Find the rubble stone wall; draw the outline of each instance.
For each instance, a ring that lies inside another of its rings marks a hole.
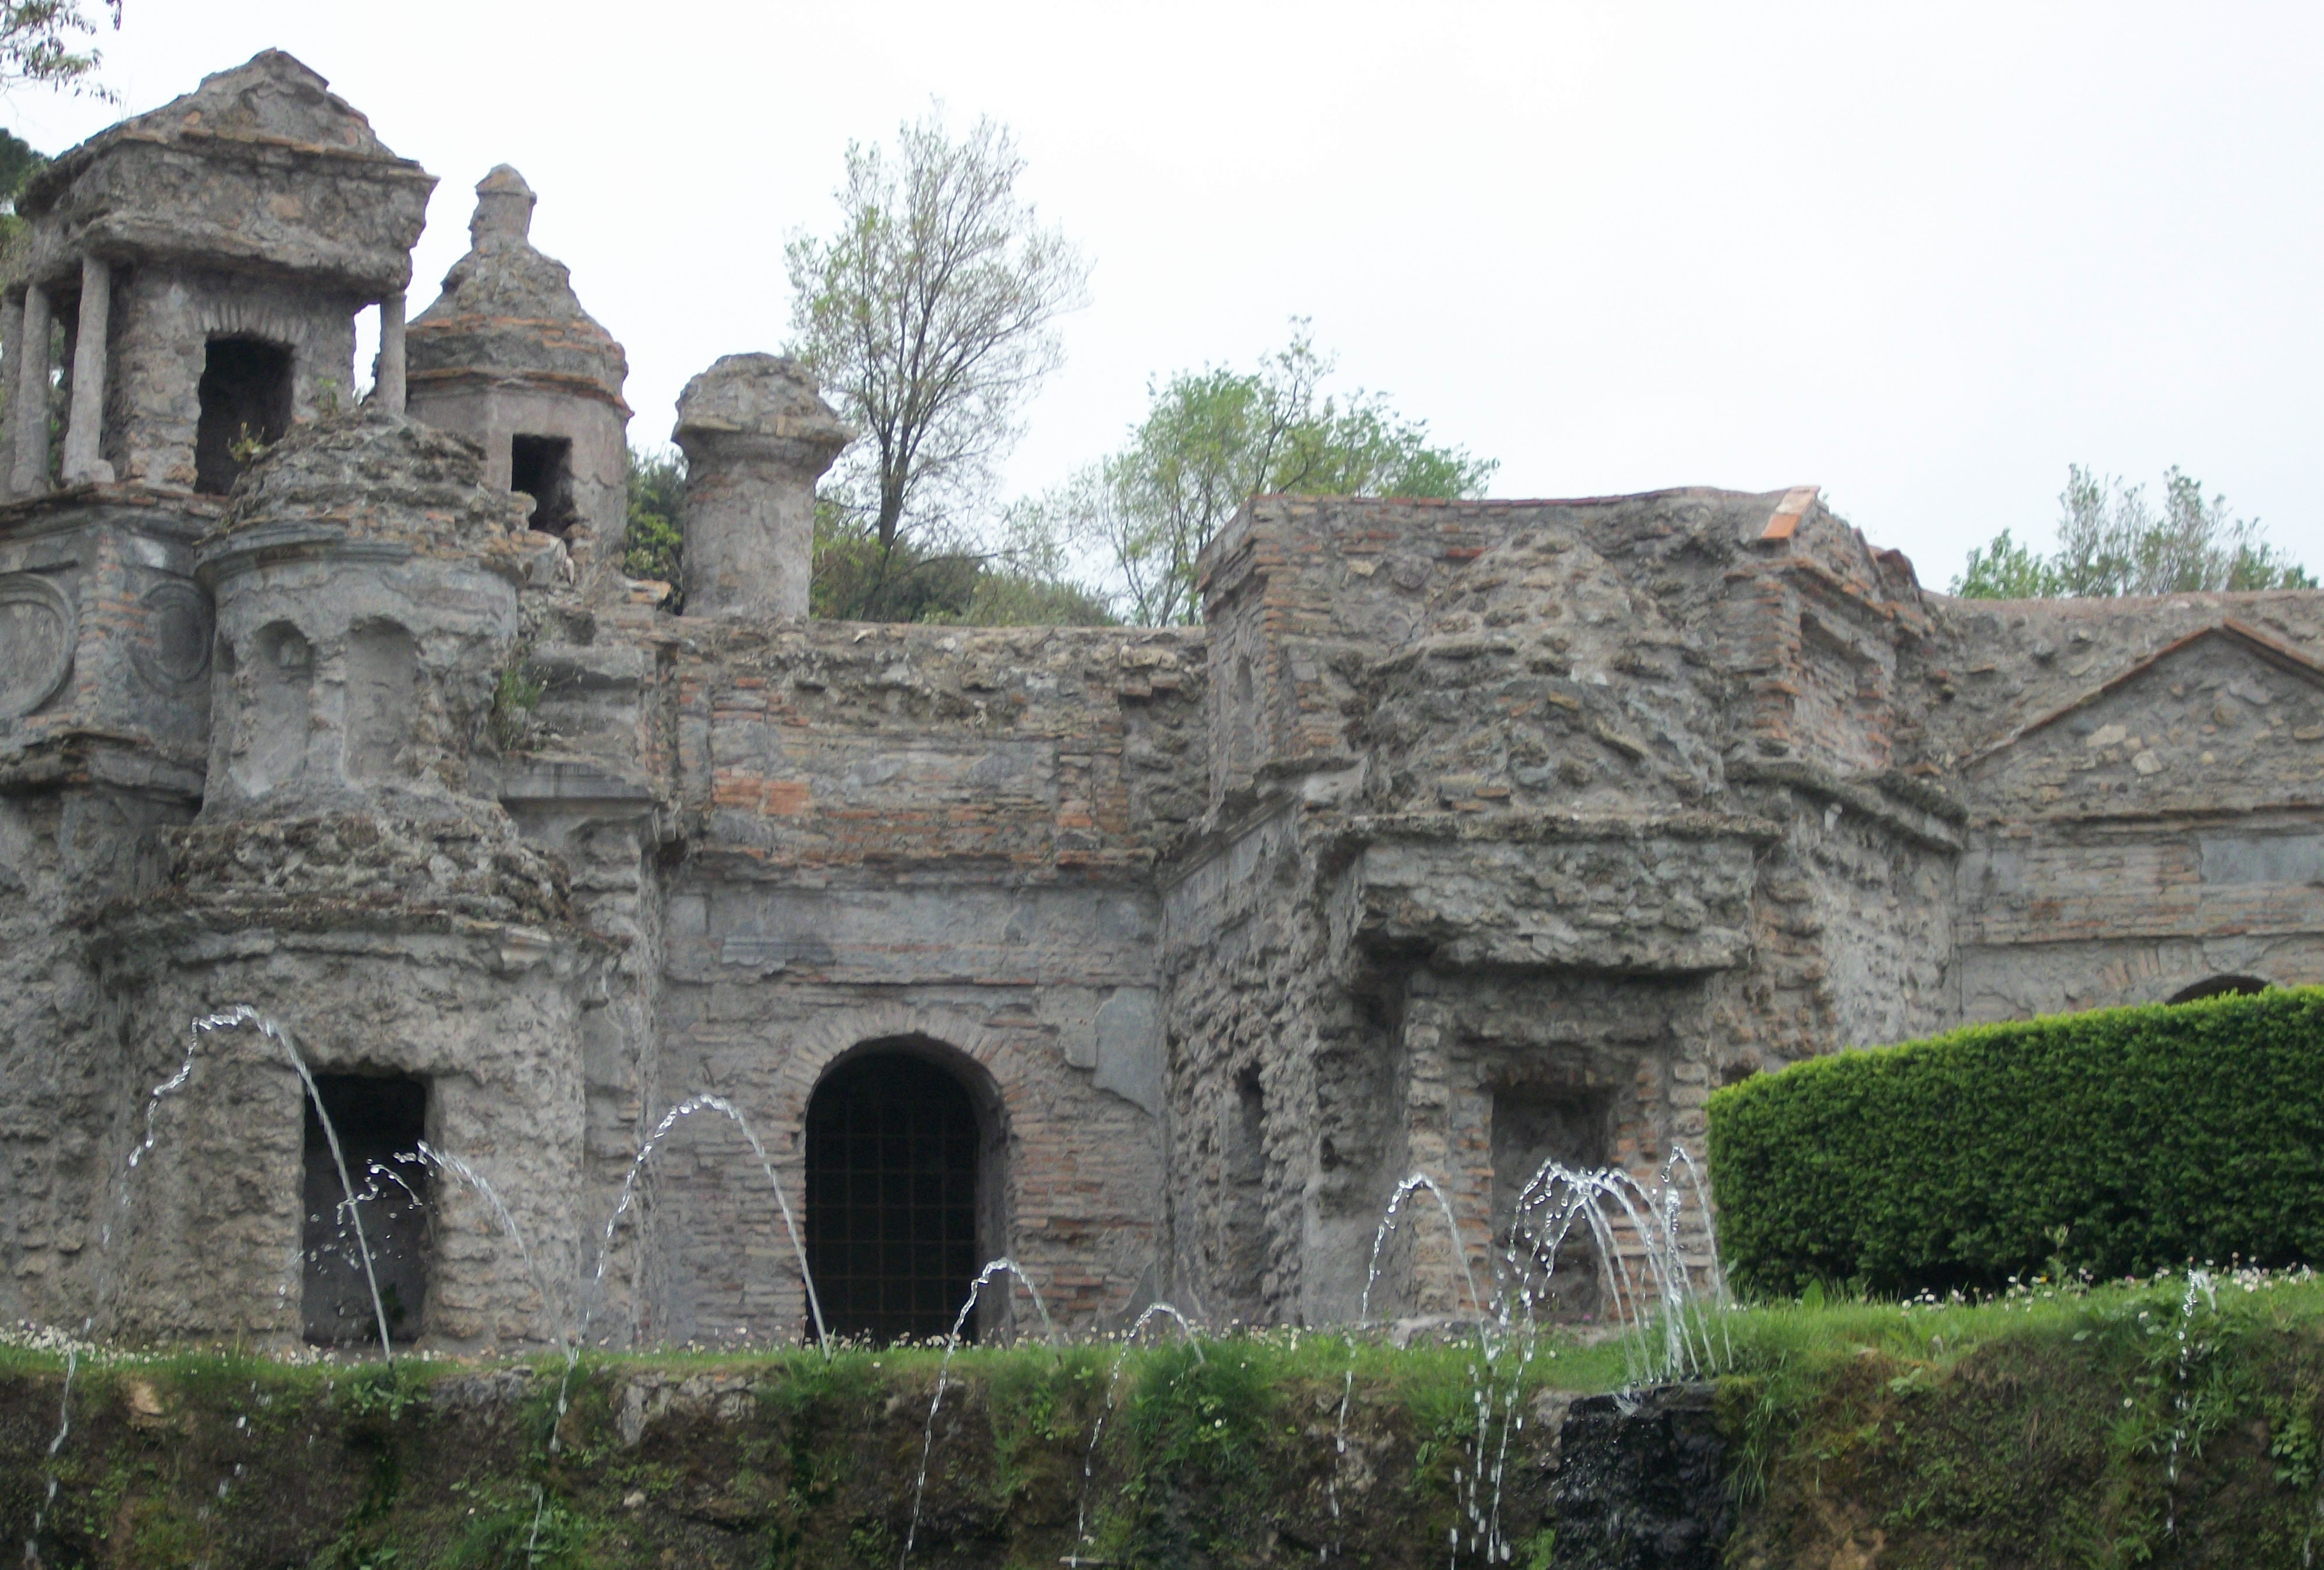
[[[804,1314],[782,1205],[728,1105],[757,1137],[798,1217],[807,1105],[834,1065],[884,1042],[949,1066],[983,1120],[979,1247],[1021,1261],[1066,1323],[1115,1323],[1158,1292],[1216,1322],[1458,1311],[1541,1161],[1616,1164],[1645,1184],[1700,1138],[1711,1087],[1808,1057],[1988,1018],[2171,997],[2200,984],[2324,982],[2324,594],[2012,604],[1950,601],[1802,489],[1519,502],[1258,497],[1204,553],[1202,631],[859,625],[805,618],[814,481],[850,436],[795,363],[730,355],[695,381],[678,413],[690,465],[688,614],[618,572],[624,353],[527,236],[533,192],[505,166],[481,183],[472,246],[407,340],[410,411],[346,413],[355,311],[404,288],[429,175],[394,155],[307,67],[272,51],[63,156],[32,184],[0,292],[72,314],[82,280],[113,282],[104,402],[100,447],[118,477],[0,505],[0,1312],[194,1331],[292,1334],[300,1112],[280,1062],[226,1039],[107,1248],[117,1179],[190,1017],[242,1002],[276,1011],[321,1063],[427,1076],[440,1133],[495,1181],[555,1292],[543,1292],[472,1194],[445,1195],[438,1340],[552,1339],[586,1307],[594,1339],[790,1335]],[[239,334],[291,349],[293,429],[221,501],[191,494],[206,346]],[[511,490],[516,435],[572,442],[537,530]],[[1453,1216],[1407,1214],[1374,1262],[1373,1238],[1398,1183],[1425,1170]],[[642,1163],[641,1142],[683,1105],[696,1107]]]

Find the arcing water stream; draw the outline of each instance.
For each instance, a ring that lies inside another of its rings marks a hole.
[[[908,1561],[918,1533],[937,1416],[945,1390],[952,1362],[958,1350],[963,1333],[984,1288],[998,1276],[1005,1274],[1022,1284],[1036,1307],[1050,1344],[1056,1345],[1057,1333],[1047,1309],[1031,1279],[1011,1260],[1005,1257],[988,1262],[973,1280],[951,1328],[924,1431],[919,1466],[914,1487],[912,1513],[899,1564]]]
[[[1651,1188],[1620,1170],[1578,1171],[1546,1162],[1521,1191],[1489,1293],[1480,1283],[1472,1254],[1448,1195],[1432,1176],[1416,1172],[1396,1187],[1376,1232],[1339,1404],[1330,1495],[1335,1519],[1355,1376],[1355,1339],[1370,1322],[1386,1246],[1411,1198],[1425,1190],[1444,1226],[1473,1330],[1471,1453],[1455,1475],[1468,1528],[1452,1530],[1451,1547],[1495,1564],[1508,1561],[1513,1550],[1499,1524],[1501,1489],[1526,1369],[1533,1358],[1541,1310],[1564,1285],[1556,1276],[1572,1237],[1585,1239],[1592,1253],[1594,1283],[1624,1339],[1632,1383],[1711,1371],[1722,1361],[1712,1320],[1726,1302],[1700,1169],[1679,1150]],[[833,1346],[789,1199],[761,1141],[742,1113],[724,1097],[702,1093],[674,1104],[635,1152],[600,1235],[592,1270],[567,1294],[552,1288],[499,1191],[468,1159],[422,1142],[396,1159],[422,1163],[477,1193],[516,1250],[565,1354],[556,1413],[565,1416],[570,1381],[594,1318],[604,1307],[606,1270],[622,1218],[633,1213],[645,1169],[668,1137],[695,1113],[714,1111],[736,1125],[770,1185],[802,1283],[809,1324],[827,1359]],[[282,1049],[321,1125],[340,1182],[340,1213],[348,1220],[364,1274],[383,1358],[393,1360],[391,1325],[362,1212],[392,1182],[420,1199],[392,1168],[372,1161],[358,1192],[317,1082],[288,1029],[245,1004],[194,1020],[180,1068],[149,1094],[142,1134],[123,1171],[120,1209],[127,1213],[134,1174],[159,1138],[161,1104],[191,1083],[205,1040],[220,1031],[253,1030]],[[926,1421],[903,1562],[915,1548],[939,1413],[954,1357],[987,1286],[1004,1275],[1025,1288],[1053,1345],[1058,1334],[1035,1282],[1012,1259],[993,1260],[974,1279],[953,1324]],[[1086,1449],[1075,1539],[1086,1545],[1089,1496],[1098,1449],[1129,1351],[1159,1317],[1172,1319],[1192,1340],[1199,1326],[1175,1307],[1157,1300],[1140,1311],[1123,1337]],[[69,1381],[53,1452],[61,1448],[70,1427]],[[1690,1200],[1697,1220],[1684,1224]]]
[[[1455,1435],[1451,1471],[1458,1512],[1447,1539],[1448,1560],[1508,1564],[1518,1556],[1502,1519],[1504,1484],[1524,1427],[1526,1374],[1552,1324],[1571,1331],[1576,1315],[1620,1344],[1625,1393],[1665,1381],[1714,1376],[1732,1365],[1728,1290],[1716,1248],[1704,1174],[1686,1150],[1677,1149],[1651,1179],[1615,1168],[1577,1169],[1545,1161],[1521,1188],[1490,1239],[1475,1239],[1449,1192],[1428,1173],[1409,1175],[1390,1194],[1375,1233],[1355,1321],[1345,1328],[1347,1352],[1325,1482],[1333,1521],[1341,1521],[1342,1487],[1370,1472],[1350,1457],[1360,1338],[1396,1311],[1380,1307],[1393,1240],[1408,1233],[1433,1243],[1439,1225],[1450,1258],[1432,1246],[1407,1260],[1416,1307],[1431,1300],[1465,1311],[1435,1318],[1467,1344],[1470,1417]],[[244,1005],[192,1020],[182,1062],[148,1094],[141,1131],[120,1172],[118,1202],[99,1236],[108,1251],[165,1125],[166,1104],[193,1082],[210,1044],[247,1030],[264,1039],[293,1069],[332,1159],[344,1228],[352,1235],[383,1358],[395,1354],[382,1265],[363,1217],[383,1199],[425,1205],[432,1189],[412,1172],[419,1165],[477,1194],[516,1252],[565,1362],[556,1408],[559,1419],[591,1325],[607,1306],[605,1280],[623,1216],[636,1216],[651,1159],[696,1113],[714,1112],[736,1125],[769,1183],[802,1281],[804,1334],[814,1334],[826,1360],[834,1349],[795,1214],[766,1149],[742,1112],[720,1095],[696,1094],[669,1108],[632,1158],[587,1270],[543,1268],[501,1191],[470,1159],[427,1143],[364,1163],[359,1191],[344,1146],[320,1087],[290,1030]],[[2177,1495],[2184,1460],[2200,1442],[2198,1374],[2212,1349],[2202,1311],[2219,1311],[2210,1271],[2189,1270],[2176,1322],[2175,1373],[2163,1378],[2169,1409],[2156,1445],[2165,1486],[2163,1536],[2182,1532]],[[978,1273],[953,1320],[926,1415],[899,1570],[922,1550],[923,1510],[955,1356],[993,1281],[1025,1288],[1053,1347],[1059,1334],[1036,1281],[1014,1260],[1001,1258]],[[1092,1523],[1099,1449],[1115,1416],[1129,1353],[1166,1319],[1177,1325],[1204,1362],[1200,1318],[1155,1300],[1130,1319],[1107,1375],[1102,1405],[1089,1415],[1068,1566],[1086,1570],[1103,1565]],[[45,1491],[32,1516],[24,1563],[42,1564],[42,1538],[59,1532],[60,1456],[74,1440],[76,1376],[96,1350],[64,1343],[68,1356]],[[552,1502],[540,1489],[526,1556],[540,1552],[539,1528]],[[1344,1556],[1350,1547],[1335,1525],[1319,1556]],[[126,1276],[116,1272],[109,1288],[117,1322]]]
[[[157,1135],[154,1119],[163,1098],[181,1091],[191,1081],[200,1044],[208,1034],[226,1030],[253,1029],[281,1048],[322,1124],[365,1274],[384,1360],[393,1362],[389,1316],[380,1292],[374,1260],[364,1234],[357,1194],[346,1161],[337,1129],[328,1114],[315,1080],[287,1030],[249,1005],[243,1004],[192,1020],[186,1054],[177,1073],[150,1092],[144,1115],[144,1137],[130,1153],[122,1184],[121,1206],[125,1213],[130,1202],[130,1180],[143,1156],[152,1150]],[[101,1234],[101,1244],[110,1244],[110,1225]]]
[[[1625,1351],[1629,1387],[1715,1371],[1729,1349],[1713,1350],[1712,1316],[1730,1305],[1717,1256],[1708,1196],[1691,1155],[1677,1147],[1651,1188],[1618,1168],[1580,1171],[1545,1161],[1520,1190],[1489,1304],[1482,1294],[1451,1200],[1433,1177],[1416,1172],[1397,1186],[1376,1232],[1356,1323],[1348,1328],[1349,1361],[1337,1416],[1329,1501],[1334,1521],[1341,1519],[1339,1491],[1354,1383],[1357,1334],[1369,1324],[1384,1250],[1407,1200],[1424,1189],[1436,1201],[1472,1312],[1471,1403],[1475,1419],[1468,1464],[1455,1475],[1469,1532],[1452,1528],[1448,1547],[1454,1560],[1463,1548],[1489,1564],[1510,1561],[1515,1548],[1501,1528],[1501,1507],[1509,1442],[1525,1422],[1519,1408],[1525,1373],[1536,1351],[1541,1304],[1554,1300],[1560,1264],[1577,1223],[1591,1249],[1600,1301],[1609,1304]],[[1691,1198],[1697,1216],[1699,1265],[1688,1256],[1685,1209]]]
[[[1474,1332],[1471,1453],[1456,1476],[1468,1530],[1454,1529],[1451,1546],[1496,1564],[1512,1556],[1499,1515],[1509,1436],[1524,1424],[1517,1405],[1534,1350],[1540,1308],[1565,1284],[1555,1279],[1570,1240],[1578,1234],[1593,1251],[1595,1283],[1626,1340],[1633,1383],[1715,1368],[1713,1313],[1726,1303],[1699,1168],[1680,1150],[1651,1188],[1619,1170],[1577,1171],[1546,1162],[1522,1190],[1489,1293],[1482,1286],[1450,1198],[1434,1178],[1416,1172],[1394,1189],[1374,1238],[1335,1424],[1332,1510],[1339,1517],[1339,1474],[1355,1379],[1354,1340],[1370,1321],[1386,1246],[1411,1198],[1425,1190],[1444,1226]],[[724,1097],[702,1093],[674,1104],[635,1152],[602,1231],[590,1274],[560,1294],[542,1272],[512,1211],[490,1180],[466,1159],[422,1142],[396,1159],[420,1163],[476,1192],[517,1251],[565,1355],[556,1413],[565,1416],[570,1381],[593,1320],[604,1306],[604,1279],[622,1220],[633,1212],[650,1161],[678,1126],[700,1112],[715,1112],[738,1128],[771,1187],[802,1283],[809,1324],[827,1359],[833,1346],[789,1199],[761,1141],[742,1113]],[[148,1094],[143,1133],[124,1168],[119,1207],[126,1214],[137,1169],[159,1140],[161,1104],[192,1082],[205,1041],[220,1031],[254,1030],[281,1049],[321,1125],[340,1182],[340,1205],[363,1268],[383,1359],[394,1357],[391,1325],[362,1211],[392,1182],[420,1202],[400,1174],[374,1160],[359,1192],[314,1076],[287,1028],[244,1004],[194,1020],[180,1068]],[[1003,1275],[1028,1292],[1053,1345],[1058,1334],[1035,1282],[1013,1260],[991,1261],[974,1279],[952,1325],[926,1421],[903,1561],[915,1547],[940,1410],[954,1356],[987,1286]],[[1138,1315],[1122,1340],[1086,1450],[1075,1538],[1085,1544],[1094,1461],[1130,1347],[1163,1316],[1194,1337],[1198,1325],[1172,1305],[1156,1301]],[[53,1452],[61,1448],[70,1427],[70,1382]],[[1692,1230],[1683,1221],[1688,1200],[1699,1217]]]

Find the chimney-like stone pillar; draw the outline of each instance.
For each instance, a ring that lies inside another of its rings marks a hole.
[[[380,340],[375,396],[384,412],[400,415],[407,411],[406,296],[400,291],[380,300]]]
[[[14,401],[11,411],[15,440],[11,490],[18,498],[42,494],[48,489],[48,439],[51,307],[46,289],[35,282],[26,290]]]
[[[81,296],[77,320],[69,410],[62,457],[62,478],[67,485],[113,482],[114,468],[100,455],[106,376],[112,267],[109,259],[89,254],[83,259]]]
[[[530,223],[537,203],[537,196],[518,171],[505,163],[495,166],[475,188],[478,201],[469,224],[473,246],[482,247],[493,238],[529,239]]]
[[[854,435],[822,401],[806,367],[795,360],[762,354],[726,356],[689,383],[679,399],[674,439],[688,460],[683,526],[687,601],[688,614],[760,617],[804,617],[808,610],[816,482]]]

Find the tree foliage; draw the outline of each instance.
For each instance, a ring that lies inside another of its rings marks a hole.
[[[95,73],[102,63],[102,51],[86,44],[98,31],[77,0],[0,0],[0,89],[25,84],[54,88],[112,101],[116,96],[96,81]],[[105,0],[114,30],[121,27],[123,0]]]
[[[824,596],[834,614],[864,616],[881,606],[891,572],[964,548],[973,511],[990,492],[994,464],[1018,437],[1020,407],[1062,357],[1056,319],[1084,301],[1087,267],[1077,250],[1016,194],[1024,165],[1007,130],[984,118],[955,141],[934,113],[900,127],[895,151],[850,143],[837,197],[843,222],[829,239],[795,235],[785,252],[793,294],[793,347],[862,436],[842,457],[823,491],[837,513],[828,532],[851,570]],[[918,547],[897,559],[899,540]]]
[[[2091,597],[2200,591],[2315,587],[2316,579],[2262,538],[2258,521],[2231,518],[2223,494],[2205,495],[2200,482],[2174,466],[2167,472],[2160,511],[2149,502],[2143,486],[2101,477],[2076,464],[2062,494],[2057,550],[2045,558],[2015,540],[2007,529],[1969,555],[1964,573],[1950,583],[1949,593],[1974,598]]]
[[[23,226],[23,220],[16,217],[14,204],[31,178],[51,162],[47,157],[11,133],[0,129],[0,248],[13,242]]]
[[[622,570],[632,578],[661,580],[675,586],[681,585],[682,552],[681,525],[685,482],[684,457],[674,450],[646,451],[633,446],[627,450],[628,508]]]
[[[1342,399],[1321,392],[1333,363],[1316,352],[1305,322],[1299,321],[1288,346],[1248,373],[1219,365],[1179,373],[1149,390],[1149,410],[1122,449],[1084,470],[1041,504],[1052,528],[1100,559],[1129,620],[1144,626],[1184,623],[1195,618],[1194,565],[1201,550],[1251,494],[1273,492],[1451,498],[1480,495],[1499,463],[1431,442],[1426,423],[1398,415],[1383,396],[1360,390]]]
[[[0,199],[5,199],[10,209],[32,175],[49,163],[49,158],[10,132],[0,130]]]
[[[818,502],[810,614],[824,617],[975,625],[1105,625],[1118,622],[1104,595],[1069,580],[1060,544],[1029,509],[1013,509],[1003,521],[1000,537],[989,549],[953,550],[903,537],[883,552],[875,538],[835,507]]]

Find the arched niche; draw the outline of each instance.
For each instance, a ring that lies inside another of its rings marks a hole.
[[[250,638],[248,658],[235,661],[248,677],[249,731],[240,782],[247,796],[261,797],[296,778],[303,771],[312,725],[311,708],[314,656],[312,646],[297,627],[286,621],[269,623]]]

